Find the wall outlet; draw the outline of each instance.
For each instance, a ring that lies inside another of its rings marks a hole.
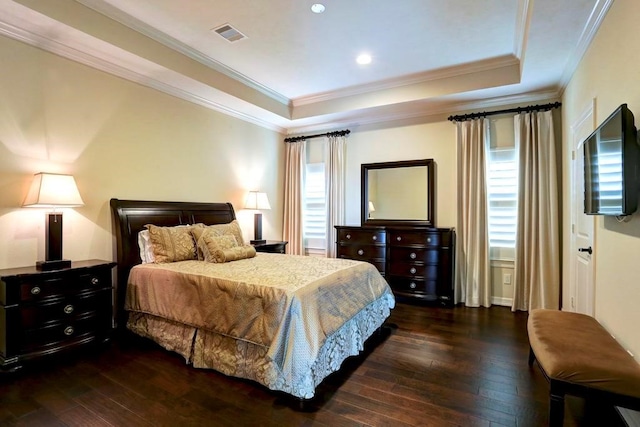
[[[512,275],[510,274],[503,274],[503,284],[506,285],[511,285],[512,281]]]

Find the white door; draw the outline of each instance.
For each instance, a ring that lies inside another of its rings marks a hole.
[[[584,147],[583,142],[594,129],[594,102],[583,113],[579,119],[571,126],[572,136],[572,180],[571,184],[572,192],[571,261],[569,292],[569,307],[564,306],[563,310],[577,312],[594,316],[594,301],[595,297],[594,280],[594,258],[593,247],[595,222],[593,216],[584,214]]]

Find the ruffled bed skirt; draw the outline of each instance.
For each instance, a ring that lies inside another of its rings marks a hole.
[[[364,343],[384,322],[394,305],[393,296],[386,294],[367,306],[348,321],[324,342],[315,361],[311,362],[309,371],[295,373],[291,377],[299,379],[294,382],[284,374],[274,362],[267,358],[268,347],[218,334],[213,332],[178,323],[151,315],[130,311],[127,327],[136,334],[151,339],[166,349],[177,353],[184,357],[186,362],[197,368],[213,369],[226,375],[253,380],[272,390],[282,391],[299,398],[308,399],[313,398],[317,385],[330,374],[338,370],[344,360],[350,356],[357,355],[364,347]]]

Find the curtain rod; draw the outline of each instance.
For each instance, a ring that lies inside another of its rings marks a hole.
[[[289,137],[284,139],[285,142],[295,142],[308,139],[325,136],[345,136],[349,134],[351,130],[348,129],[344,130],[332,132],[329,132],[325,133],[306,136],[301,136]]]
[[[474,119],[493,115],[511,113],[515,113],[519,114],[524,112],[541,111],[545,111],[560,107],[562,105],[559,101],[554,103],[545,104],[539,105],[534,105],[494,111],[486,112],[480,112],[461,115],[457,115],[449,116],[448,119],[450,121],[462,121]]]

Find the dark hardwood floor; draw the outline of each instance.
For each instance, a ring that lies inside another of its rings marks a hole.
[[[109,346],[98,351],[26,368],[17,374],[0,376],[0,424],[34,426],[185,426],[189,425],[224,426],[264,425],[271,426],[546,426],[548,403],[548,385],[536,365],[532,370],[527,366],[528,344],[526,330],[526,313],[512,313],[508,308],[474,309],[459,307],[450,309],[398,303],[387,323],[386,331],[370,340],[363,355],[346,361],[340,372],[329,377],[318,389],[316,397],[303,412],[296,409],[295,401],[251,382],[227,377],[212,371],[198,370],[184,364],[184,360],[141,338],[116,338]],[[564,425],[571,426],[614,426],[620,424],[612,410],[569,397]]]

